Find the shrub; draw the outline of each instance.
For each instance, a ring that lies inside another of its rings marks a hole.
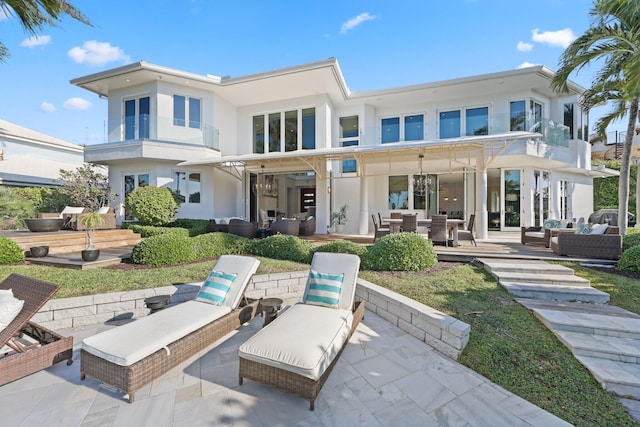
[[[184,228],[170,227],[160,227],[147,225],[135,224],[128,224],[125,228],[131,229],[134,233],[138,233],[144,238],[160,235],[166,235],[168,234],[186,237],[189,237],[190,234],[188,230]]]
[[[315,252],[344,253],[358,255],[361,259],[366,256],[367,252],[367,247],[347,240],[336,240],[313,248],[311,252],[311,258]]]
[[[128,195],[125,200],[125,210],[129,212],[140,221],[141,224],[159,226],[168,224],[175,221],[175,215],[179,207],[171,191],[167,188],[148,186],[137,188]]]
[[[207,233],[208,220],[196,219],[176,219],[175,222],[168,225],[170,227],[176,227],[183,228],[188,230],[191,237],[196,236]]]
[[[633,271],[637,272],[640,271],[640,245],[637,245],[625,250],[624,251],[619,261],[618,260],[617,268],[621,270]]]
[[[227,233],[217,232],[198,235],[191,239],[193,252],[197,258],[215,257],[227,254],[244,254],[249,253],[252,242],[251,240],[240,236]]]
[[[640,245],[640,233],[634,232],[635,233],[628,234],[623,237],[623,251],[625,251],[630,248],[636,246]],[[632,230],[634,229],[629,229]]]
[[[416,233],[394,233],[383,237],[370,247],[367,254],[363,260],[363,265],[364,269],[381,271],[419,271],[427,269],[433,266],[437,263],[437,257],[433,247],[432,242],[428,240]]]
[[[276,259],[288,260],[296,262],[309,264],[310,262],[313,246],[310,242],[291,235],[277,234],[261,240],[256,240],[251,246],[251,252],[255,255]]]
[[[147,238],[136,245],[132,251],[132,259],[134,263],[154,266],[169,265],[192,261],[197,259],[193,251],[190,238],[182,235],[174,234],[162,234]]]
[[[18,245],[18,244],[11,240],[0,235],[0,264],[12,264],[22,262],[26,259],[25,258],[24,252]]]

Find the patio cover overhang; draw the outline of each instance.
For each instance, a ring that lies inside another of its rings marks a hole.
[[[409,142],[399,142],[368,146],[335,147],[272,153],[223,156],[215,159],[206,159],[182,162],[177,166],[211,165],[231,173],[241,180],[243,171],[256,173],[267,172],[271,173],[304,171],[313,170],[319,178],[326,178],[326,162],[333,160],[339,161],[353,159],[358,161],[357,176],[369,176],[388,173],[368,171],[368,166],[390,164],[394,162],[415,161],[417,166],[418,155],[424,155],[424,160],[439,165],[437,169],[429,168],[429,172],[449,172],[466,168],[476,168],[478,156],[482,155],[485,168],[489,165],[492,159],[499,155],[509,146],[517,141],[540,138],[542,134],[530,132],[508,132],[500,134],[455,138],[450,139]]]

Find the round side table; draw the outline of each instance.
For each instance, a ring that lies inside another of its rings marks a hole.
[[[144,300],[146,307],[152,311],[148,314],[152,314],[156,312],[165,308],[169,301],[170,297],[169,295],[159,295],[157,296],[149,297]]]
[[[263,327],[267,325],[277,318],[277,314],[281,307],[284,302],[283,299],[279,298],[272,297],[270,298],[265,298],[260,301],[260,309],[262,312],[264,318],[264,322]]]

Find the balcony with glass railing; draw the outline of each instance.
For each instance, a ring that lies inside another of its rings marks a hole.
[[[140,140],[151,140],[172,143],[178,143],[200,145],[216,150],[220,150],[219,129],[208,123],[202,122],[179,121],[169,117],[158,117],[151,115],[140,115],[116,120],[108,120],[108,142],[120,142]]]

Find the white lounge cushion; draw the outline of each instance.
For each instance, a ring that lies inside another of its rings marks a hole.
[[[61,212],[59,216],[61,218],[66,214],[79,214],[84,213],[85,208],[83,207],[79,207],[65,206],[65,207]]]
[[[2,293],[0,293],[0,331],[4,330],[17,316],[23,308],[24,301],[14,297],[11,289],[6,290],[2,290]]]
[[[334,359],[348,338],[353,322],[353,315],[350,310],[334,309],[318,306],[298,303],[287,310],[266,327],[261,330],[239,347],[239,356],[262,364],[283,369],[315,380],[319,379]]]
[[[82,345],[83,349],[94,355],[121,366],[129,366],[165,347],[177,340],[217,319],[230,312],[231,308],[224,306],[219,306],[192,300],[168,308],[130,323],[114,328],[84,339]]]
[[[540,238],[544,238],[545,236],[545,232],[543,231],[538,232],[534,231],[527,231],[529,232],[525,232],[525,236],[529,237]]]

